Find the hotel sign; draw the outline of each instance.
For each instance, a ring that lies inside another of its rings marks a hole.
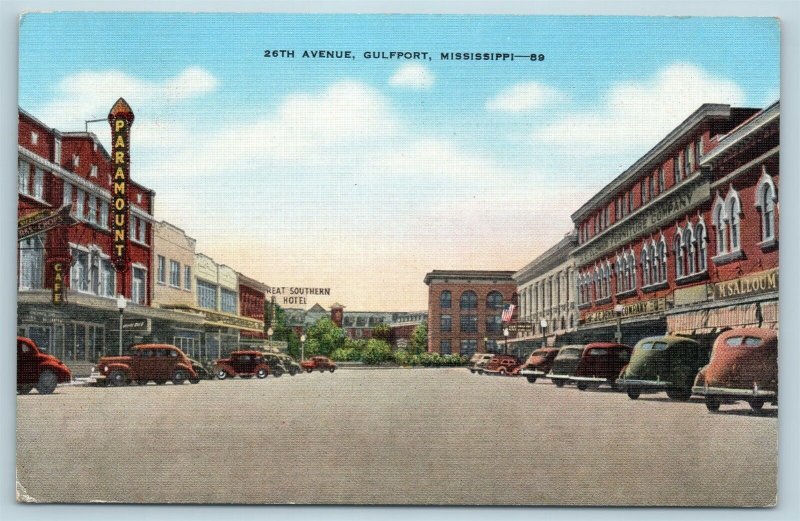
[[[681,187],[674,193],[645,207],[637,215],[632,216],[609,229],[581,248],[577,248],[575,255],[576,266],[582,266],[595,260],[605,253],[619,248],[626,245],[637,238],[651,231],[671,223],[683,216],[688,210],[707,199],[710,195],[710,186],[707,179],[688,183]]]
[[[130,175],[130,150],[129,146],[130,128],[134,120],[134,115],[130,107],[121,97],[111,109],[108,118],[112,133],[112,167],[114,171],[112,178],[113,185],[112,196],[113,239],[112,254],[112,263],[119,272],[124,272],[128,269],[129,225],[129,206],[127,192]]]
[[[624,318],[666,311],[667,307],[667,303],[666,298],[662,297],[623,305],[623,310],[619,318]],[[585,316],[583,322],[587,324],[606,322],[616,320],[618,316],[613,309],[608,309],[600,311],[589,313]]]
[[[756,273],[733,280],[729,281],[721,282],[710,285],[710,291],[715,300],[720,300],[777,291],[779,286],[778,268]]]

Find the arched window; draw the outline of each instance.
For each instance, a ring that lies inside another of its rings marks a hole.
[[[686,274],[694,274],[697,268],[696,255],[697,251],[696,251],[693,228],[688,224],[684,232],[684,243],[685,255],[687,260],[686,267]]]
[[[728,252],[727,232],[727,217],[724,204],[718,194],[714,209],[712,222],[715,227],[717,248],[717,256]]]
[[[642,249],[641,259],[642,271],[643,277],[642,278],[642,282],[643,288],[651,284],[650,275],[650,259],[648,253],[648,249],[646,245]]]
[[[634,255],[632,251],[629,251],[628,258],[628,264],[629,274],[628,286],[629,290],[633,290],[637,287],[636,264],[636,260]]]
[[[707,268],[707,262],[706,231],[704,223],[701,221],[695,226],[695,241],[697,252],[697,272],[705,272]]]
[[[648,246],[647,246],[649,257],[650,262],[648,266],[649,274],[650,284],[655,284],[660,282],[659,274],[660,264],[660,260],[657,254],[656,247],[652,240]]]
[[[602,298],[601,290],[600,277],[601,275],[599,269],[595,266],[594,275],[594,300],[598,300]]]
[[[502,309],[503,305],[503,299],[502,294],[496,291],[491,291],[487,296],[486,301],[486,305],[488,309]]]
[[[740,249],[740,221],[741,207],[739,199],[735,192],[732,192],[728,204],[730,235],[730,247],[731,251],[736,251]]]
[[[666,258],[667,254],[667,249],[665,240],[662,235],[661,239],[658,243],[656,256],[657,266],[657,278],[659,282],[665,282],[667,279],[667,262]]]
[[[561,320],[561,328],[562,330],[566,329],[566,321],[564,317],[562,315]]]
[[[477,309],[477,295],[473,290],[468,290],[463,292],[460,298],[460,309]]]
[[[680,278],[685,275],[684,270],[684,253],[682,235],[678,231],[675,236],[674,242],[675,264],[675,274],[676,278]]]
[[[756,207],[761,211],[761,241],[763,242],[775,239],[775,204],[777,200],[775,187],[772,178],[766,173],[766,168],[762,168],[762,175],[759,182],[756,194]]]
[[[622,258],[617,254],[615,265],[615,272],[617,284],[617,293],[625,292],[626,286],[626,281],[624,277],[624,268]]]
[[[452,296],[450,290],[443,290],[440,295],[440,308],[451,308],[452,304]]]
[[[611,267],[609,262],[607,260],[605,268],[605,282],[606,286],[605,291],[605,296],[608,297],[611,295],[612,291],[612,282],[611,284],[612,272]]]

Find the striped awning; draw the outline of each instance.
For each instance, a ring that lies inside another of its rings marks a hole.
[[[708,310],[701,310],[693,312],[667,316],[667,331],[671,334],[692,334],[699,331],[702,332],[707,329]]]
[[[708,310],[707,326],[716,328],[735,327],[757,326],[759,322],[757,313],[758,305],[754,303],[749,304],[723,307]]]
[[[779,317],[779,312],[778,301],[772,301],[770,302],[764,302],[760,303],[760,307],[762,320],[762,327],[773,329],[778,329]]]

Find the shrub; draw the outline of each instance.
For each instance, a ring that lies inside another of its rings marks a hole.
[[[361,354],[361,359],[365,364],[376,365],[391,359],[392,355],[391,347],[385,341],[373,339],[370,339],[367,343],[366,347]]]
[[[402,349],[398,349],[400,350],[395,351],[393,355],[394,360],[396,364],[401,365],[409,365],[409,361],[411,357],[408,352]]]
[[[331,358],[335,361],[356,361],[360,360],[361,354],[359,351],[353,348],[338,348],[331,354]]]

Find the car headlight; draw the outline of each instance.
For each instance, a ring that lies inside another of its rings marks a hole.
[[[94,366],[91,367],[91,372],[96,372],[97,368]]]
[[[101,371],[105,373],[106,372],[108,371],[108,366],[104,365],[101,367]]]

